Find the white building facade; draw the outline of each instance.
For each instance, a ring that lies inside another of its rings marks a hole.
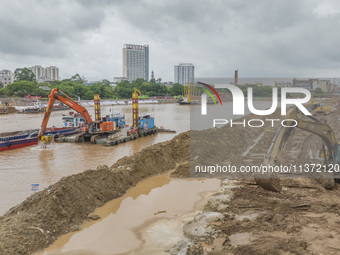
[[[179,65],[175,65],[174,68],[174,83],[178,83],[184,85],[187,83],[189,83],[194,82],[194,76],[195,78],[194,72],[195,74],[195,68],[193,64],[191,63],[180,63]]]
[[[59,80],[59,68],[58,68],[55,66],[46,67],[46,68],[39,65],[36,65],[32,67],[27,68],[29,69],[34,73],[38,82],[44,82],[55,81]]]
[[[10,70],[4,69],[6,70],[1,70],[0,73],[0,81],[3,85],[5,87],[9,84],[13,82],[13,78],[12,74]]]
[[[127,77],[127,79],[131,82],[139,78],[142,78],[147,81],[149,80],[149,46],[147,45],[141,45],[125,44],[123,50],[123,77]]]

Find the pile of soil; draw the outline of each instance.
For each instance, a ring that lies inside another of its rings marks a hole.
[[[135,185],[144,178],[148,177],[152,175],[164,173],[173,169],[179,164],[189,161],[189,132],[185,132],[175,137],[170,141],[154,145],[146,148],[130,157],[125,157],[119,160],[111,167],[105,166],[100,166],[95,170],[88,170],[82,173],[63,178],[59,181],[44,190],[32,195],[19,205],[9,210],[4,216],[0,217],[0,254],[4,255],[11,254],[31,254],[48,246],[56,240],[59,236],[68,232],[80,229],[80,225],[86,220],[90,220],[89,215],[94,209],[103,205],[107,202],[121,196],[131,187]]]
[[[191,165],[191,175],[197,177],[212,177],[209,173],[195,173],[195,166],[214,166],[217,164],[223,166],[234,166],[238,168],[241,166],[259,164],[263,163],[264,156],[270,146],[271,142],[277,131],[281,121],[275,121],[273,128],[270,121],[265,121],[265,119],[273,119],[280,120],[282,117],[279,109],[269,116],[256,116],[251,114],[237,120],[238,123],[245,121],[247,124],[249,119],[260,119],[266,124],[262,127],[254,127],[239,125],[230,126],[230,124],[224,126],[220,128],[213,128],[201,131],[191,131],[190,145]],[[215,177],[224,178],[228,177],[235,178],[250,177],[249,174],[236,173],[229,177],[226,173],[216,174],[216,173],[212,176]]]

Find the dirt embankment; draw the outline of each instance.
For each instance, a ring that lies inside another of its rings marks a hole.
[[[185,132],[177,136],[170,141],[148,147],[130,157],[125,157],[119,160],[110,168],[106,166],[101,166],[96,170],[89,170],[79,174],[63,178],[58,182],[44,190],[31,196],[19,205],[9,210],[4,216],[0,217],[0,255],[29,254],[46,247],[55,241],[59,236],[68,232],[78,230],[81,224],[86,220],[90,220],[88,216],[96,208],[101,206],[105,203],[124,194],[127,190],[144,178],[156,174],[164,173],[175,168],[177,164],[189,161],[189,132]]]
[[[17,97],[5,97],[1,98],[0,96],[0,100],[3,104],[7,103],[12,106],[26,106],[33,105],[33,103],[35,100],[23,98]]]

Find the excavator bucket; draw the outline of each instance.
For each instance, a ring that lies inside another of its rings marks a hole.
[[[40,139],[44,144],[50,144],[52,141],[52,137],[50,136],[41,136]]]
[[[280,193],[282,189],[282,187],[280,183],[280,179],[278,178],[265,178],[267,179],[261,178],[255,178],[256,183],[261,187],[266,190]]]

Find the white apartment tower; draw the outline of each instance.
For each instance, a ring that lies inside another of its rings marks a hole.
[[[179,65],[175,65],[174,68],[174,83],[179,83],[183,85],[187,83],[194,82],[194,65],[191,63],[180,63]]]
[[[147,81],[149,80],[149,46],[147,45],[141,45],[125,44],[123,50],[123,77],[127,77],[127,79],[131,82],[137,79],[138,78],[142,78]]]
[[[46,67],[46,68],[39,65],[36,65],[32,67],[27,68],[29,69],[34,73],[38,82],[43,82],[59,80],[59,69],[55,66]]]
[[[1,70],[0,73],[0,81],[4,86],[5,87],[13,81],[11,71],[9,70]]]

